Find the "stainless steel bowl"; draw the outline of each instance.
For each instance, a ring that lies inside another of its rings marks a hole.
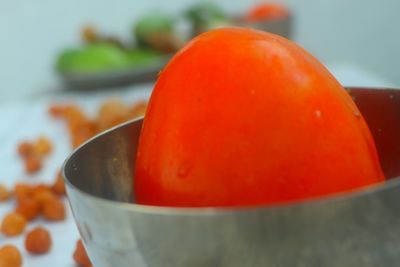
[[[64,172],[68,196],[77,224],[91,259],[96,267],[254,267],[274,266],[285,267],[304,266],[327,267],[361,266],[365,267],[390,266],[400,266],[400,182],[396,179],[388,181],[384,186],[317,200],[273,207],[229,209],[213,208],[187,209],[144,206],[131,203],[134,197],[132,179],[134,171],[135,153],[142,120],[136,120],[114,128],[94,138],[76,150],[65,163]],[[400,175],[400,91],[385,89],[350,89],[351,93],[368,123],[375,138],[385,173],[389,178]]]

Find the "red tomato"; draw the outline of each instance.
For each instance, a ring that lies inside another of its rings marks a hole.
[[[257,22],[266,20],[270,20],[279,19],[285,17],[289,15],[289,12],[285,5],[274,3],[266,3],[268,4],[264,4],[258,5],[251,9],[245,17],[245,21],[252,22]]]
[[[384,181],[384,179],[373,140],[365,121],[349,95],[323,65],[295,43],[275,35],[250,29],[226,28],[211,31],[201,35],[192,41],[173,58],[160,75],[150,100],[139,142],[134,183],[137,203],[164,206],[239,206],[272,204],[317,197],[350,190]]]

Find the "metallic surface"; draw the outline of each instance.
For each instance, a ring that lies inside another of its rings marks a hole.
[[[293,267],[297,266],[318,267],[324,266],[328,267],[361,266],[366,267],[389,266],[400,266],[400,180],[392,179],[382,186],[318,200],[274,207],[230,209],[180,209],[143,206],[130,203],[134,196],[132,182],[136,146],[142,120],[137,120],[115,128],[93,139],[75,151],[66,162],[64,169],[68,195],[77,224],[91,259],[96,267],[262,267],[266,266]],[[376,141],[386,176],[394,177],[400,175],[400,91],[383,89],[350,89],[351,93],[369,125]]]

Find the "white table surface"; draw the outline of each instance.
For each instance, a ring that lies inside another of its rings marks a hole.
[[[68,138],[63,124],[50,118],[46,113],[49,103],[65,101],[79,103],[88,113],[94,113],[101,102],[108,97],[113,96],[122,98],[128,102],[133,102],[137,100],[146,99],[150,93],[151,85],[142,85],[123,90],[103,91],[90,94],[85,94],[77,92],[72,93],[44,94],[31,99],[12,103],[4,103],[0,105],[0,182],[12,187],[16,181],[20,181],[36,183],[41,182],[52,182],[57,171],[66,157],[71,151]],[[27,227],[27,231],[37,225],[43,225],[51,231],[53,239],[53,246],[50,254],[39,256],[33,256],[26,252],[23,245],[24,235],[14,238],[6,238],[0,235],[0,246],[9,243],[17,245],[23,254],[24,266],[33,267],[53,266],[60,267],[69,267],[75,266],[71,256],[75,247],[75,243],[79,236],[69,209],[66,221],[59,223],[49,223],[39,219]],[[17,143],[25,139],[33,139],[42,134],[48,136],[54,142],[54,151],[50,157],[46,159],[43,170],[38,174],[29,178],[24,172],[22,163],[16,152]],[[375,75],[355,66],[342,64],[330,66],[332,72],[342,84],[350,86],[365,86],[394,87],[391,83],[383,80]],[[14,203],[0,203],[0,218],[13,209]]]
[[[83,95],[79,93],[41,97],[34,100],[17,103],[4,104],[0,106],[0,182],[10,187],[18,181],[35,183],[44,182],[50,183],[54,180],[56,173],[71,150],[68,136],[62,122],[52,119],[47,113],[47,106],[55,101],[68,101],[77,103],[90,113],[94,113],[101,102],[112,95],[123,99],[132,104],[136,100],[147,99],[150,91],[148,86],[140,86],[128,91],[99,92],[94,95]],[[32,256],[24,250],[24,235],[13,238],[6,238],[0,234],[0,246],[11,243],[17,245],[23,255],[25,267],[45,267],[49,266],[62,267],[76,266],[71,258],[79,234],[73,220],[72,215],[68,207],[67,219],[63,222],[57,223],[48,223],[41,219],[29,224],[25,232],[38,225],[43,225],[52,233],[53,243],[51,253],[40,256]],[[22,140],[31,140],[43,134],[47,136],[53,141],[54,151],[45,161],[43,170],[35,176],[28,176],[24,173],[22,161],[18,157],[16,150],[17,144]],[[0,219],[6,213],[12,211],[15,204],[13,201],[0,204]]]

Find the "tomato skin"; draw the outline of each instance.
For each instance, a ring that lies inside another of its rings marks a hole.
[[[324,66],[304,50],[290,41],[275,35],[248,29],[226,28],[211,31],[200,36],[192,41],[172,59],[161,74],[150,99],[139,142],[134,182],[136,201],[142,204],[162,206],[191,207],[268,205],[307,199],[355,189],[384,181],[383,175],[373,140],[366,123],[349,95]]]

